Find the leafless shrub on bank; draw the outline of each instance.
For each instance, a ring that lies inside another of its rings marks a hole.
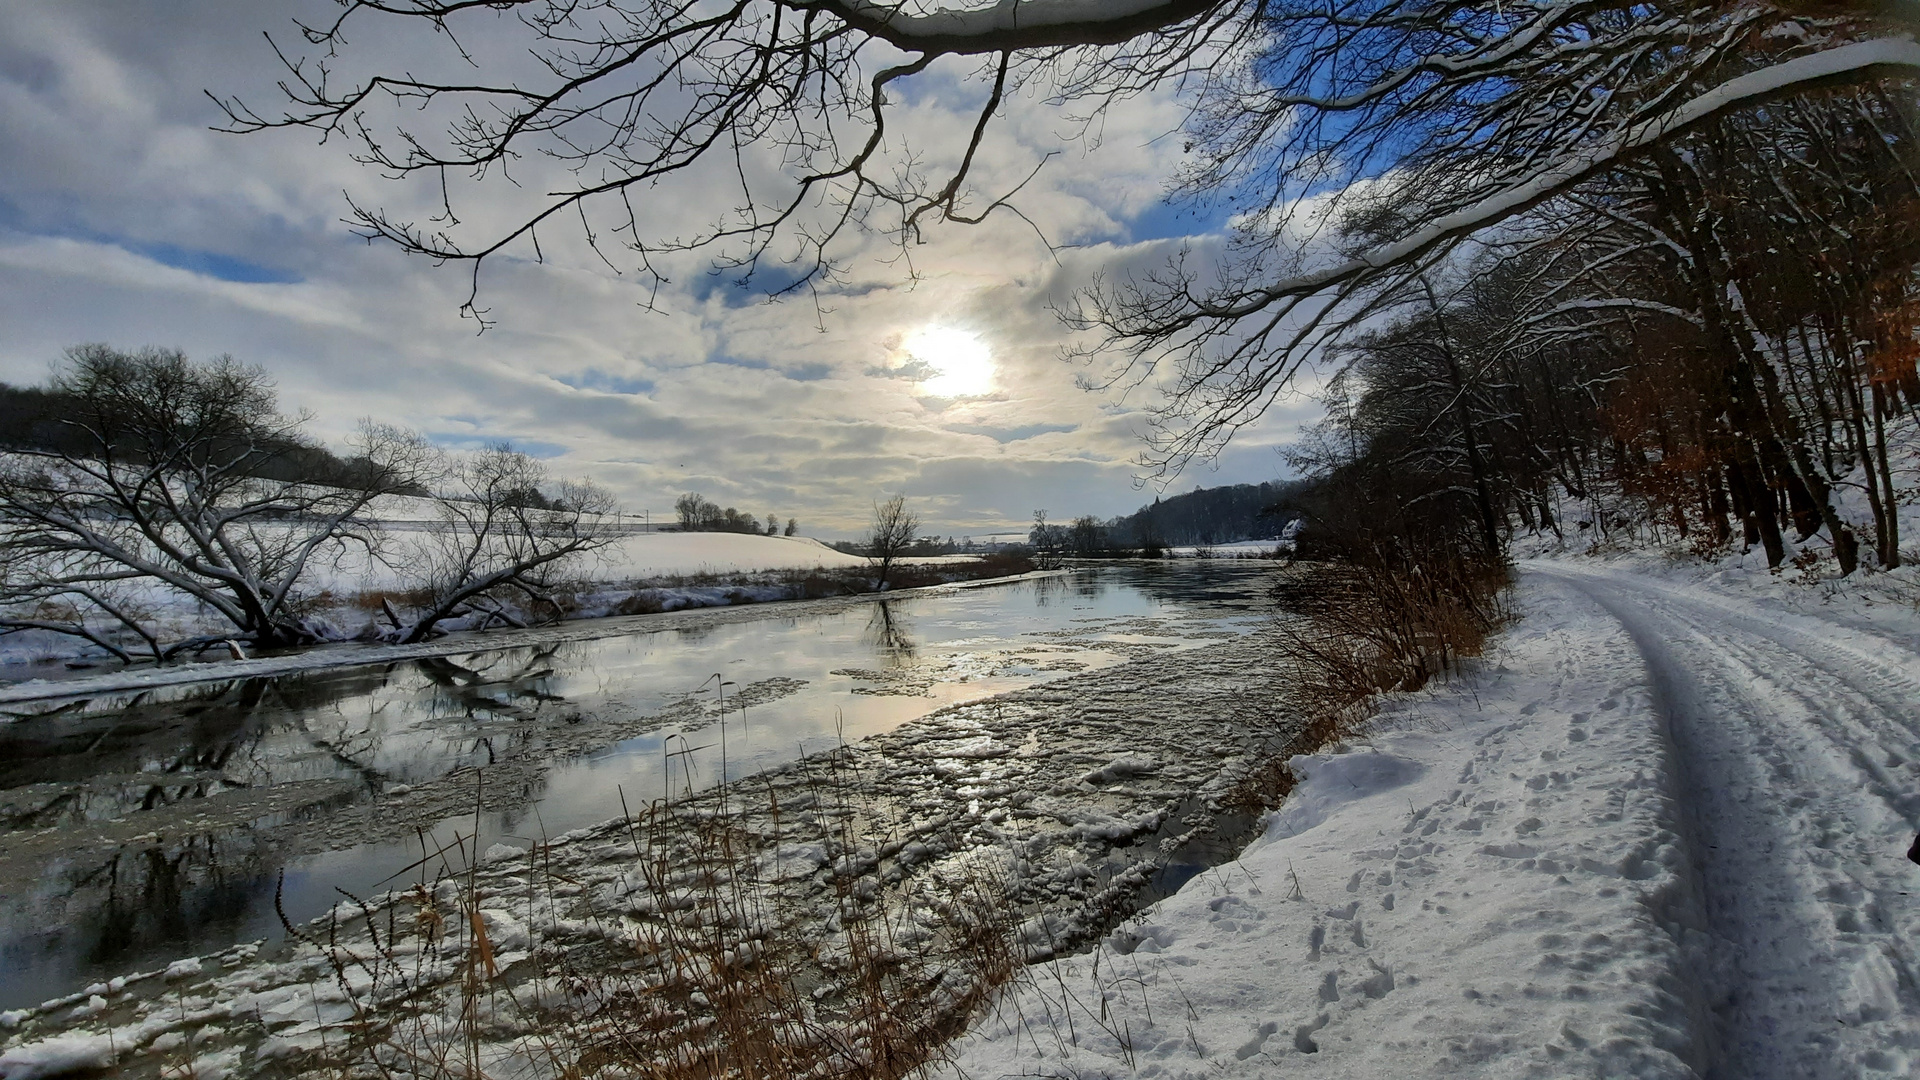
[[[1282,612],[1277,629],[1280,653],[1306,675],[1311,693],[1337,710],[1352,707],[1383,691],[1416,689],[1436,674],[1455,669],[1463,658],[1480,655],[1486,636],[1508,617],[1500,594],[1508,582],[1502,566],[1463,559],[1455,564],[1417,564],[1407,569],[1342,561],[1298,567],[1275,583],[1275,601]]]
[[[552,496],[541,490],[551,481],[543,464],[501,442],[451,462],[445,469],[446,484],[435,504],[438,519],[404,574],[421,582],[417,591],[427,598],[410,623],[393,618],[398,639],[411,644],[434,636],[439,623],[469,609],[481,614],[483,626],[497,620],[510,625],[524,625],[508,604],[560,614],[564,608],[556,594],[570,569],[622,537],[611,527],[617,507],[611,494],[588,480],[564,480]]]

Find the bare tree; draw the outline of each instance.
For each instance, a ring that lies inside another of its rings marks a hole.
[[[509,597],[553,606],[551,589],[577,562],[617,541],[619,535],[611,528],[616,510],[612,496],[587,480],[561,481],[557,496],[548,499],[541,491],[550,482],[544,464],[500,442],[456,461],[449,470],[450,482],[437,500],[439,520],[422,544],[411,573],[423,583],[429,599],[414,622],[398,629],[401,641],[418,642],[433,635],[439,623],[468,609],[481,613],[483,625],[497,620],[513,625],[525,625],[504,606]]]
[[[707,528],[709,519],[719,514],[719,508],[707,500],[697,492],[688,492],[678,497],[674,503],[680,531],[685,532],[699,531]]]
[[[1373,302],[1453,257],[1461,245],[1711,122],[1813,90],[1920,73],[1920,45],[1858,4],[1820,6],[1680,0],[1625,5],[1611,0],[1135,0],[896,5],[859,0],[740,0],[712,8],[643,0],[346,0],[337,20],[299,28],[313,58],[285,51],[287,107],[263,113],[224,99],[233,130],[304,127],[351,146],[357,159],[434,194],[441,211],[424,224],[358,204],[351,211],[362,234],[472,269],[516,243],[541,254],[541,233],[573,232],[612,266],[662,278],[665,255],[698,250],[742,277],[778,261],[775,293],[809,289],[838,274],[836,241],[861,226],[889,231],[908,251],[928,224],[977,222],[1011,204],[1018,188],[975,192],[971,179],[986,130],[1012,93],[1049,97],[1069,115],[1095,120],[1117,99],[1157,88],[1185,89],[1193,104],[1183,196],[1227,205],[1237,226],[1223,253],[1182,252],[1157,271],[1104,281],[1067,312],[1070,325],[1094,334],[1093,352],[1122,359],[1111,380],[1150,379],[1167,388],[1144,463],[1162,471],[1217,452],[1234,431],[1256,419],[1322,349],[1374,316]],[[959,146],[906,148],[889,121],[906,84],[948,57],[977,61],[977,117]],[[706,226],[656,236],[631,194],[678,182],[693,200],[723,174],[740,189]],[[432,27],[444,57],[394,52],[391,70],[337,74],[355,55],[347,31],[399,22]],[[510,11],[533,67],[465,52],[466,28]],[[461,214],[492,183],[512,184],[513,213]],[[531,183],[506,172],[549,169]]]
[[[37,629],[81,637],[129,661],[137,654],[158,661],[238,635],[264,645],[314,641],[322,631],[302,615],[302,584],[310,568],[356,550],[371,556],[381,541],[370,507],[381,495],[415,489],[429,454],[421,439],[389,427],[362,424],[347,478],[285,474],[289,448],[300,448],[303,419],[279,413],[273,385],[263,370],[223,358],[197,365],[175,350],[146,349],[129,354],[92,344],[71,349],[52,389],[76,404],[65,420],[77,451],[16,450],[0,466],[0,633]],[[169,591],[190,598],[230,626],[218,634],[165,641],[150,608]]]
[[[442,212],[424,224],[356,203],[350,213],[361,234],[471,267],[476,294],[481,263],[517,243],[539,251],[541,230],[574,229],[609,263],[626,248],[624,264],[661,283],[663,254],[705,249],[723,266],[750,276],[766,259],[783,263],[779,294],[806,289],[837,275],[834,242],[863,225],[887,228],[906,245],[935,221],[977,222],[1005,206],[1017,189],[977,193],[968,184],[989,123],[1011,93],[1045,84],[1074,99],[1107,100],[1191,69],[1217,36],[1243,34],[1253,5],[1242,0],[1029,0],[1017,7],[911,9],[865,0],[738,0],[710,9],[659,0],[344,0],[337,19],[296,26],[312,57],[273,46],[286,68],[284,109],[259,112],[236,98],[217,98],[235,132],[301,126],[353,144],[352,156],[395,178],[421,180],[442,201]],[[925,177],[888,121],[903,84],[948,56],[978,59],[983,76],[976,124],[940,180]],[[732,212],[669,238],[648,233],[634,196],[676,180],[703,194],[717,183],[733,183]],[[349,41],[407,23],[430,25],[447,48],[440,56],[407,56],[396,70],[341,79],[337,71],[355,55]],[[552,165],[537,205],[508,223],[484,225],[457,209],[474,184]],[[517,16],[522,35],[496,63],[485,63],[462,44],[481,18],[510,30],[501,13]],[[771,253],[782,237],[793,243],[790,256]],[[462,312],[483,317],[470,294]]]
[[[914,543],[920,523],[916,516],[908,509],[903,495],[896,495],[886,500],[875,504],[873,522],[866,542],[869,558],[876,563],[878,570],[877,586],[885,588],[893,564]]]

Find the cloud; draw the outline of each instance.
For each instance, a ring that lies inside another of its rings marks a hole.
[[[651,394],[657,385],[651,380],[639,377],[610,374],[597,368],[589,368],[577,374],[557,374],[550,376],[557,382],[574,389],[614,394],[643,396]]]
[[[607,269],[575,237],[542,235],[542,262],[519,250],[486,265],[479,299],[496,326],[483,335],[458,313],[469,284],[463,272],[358,241],[342,223],[343,193],[427,221],[433,193],[392,185],[300,132],[238,137],[208,131],[221,118],[202,88],[271,105],[279,72],[258,34],[287,26],[248,0],[210,0],[182,7],[71,0],[0,8],[0,248],[0,380],[38,382],[65,347],[83,341],[177,346],[198,357],[228,353],[274,372],[287,405],[312,412],[314,434],[337,442],[365,415],[409,425],[452,447],[505,439],[549,458],[555,473],[589,475],[613,488],[629,509],[663,515],[687,489],[748,511],[798,517],[810,532],[842,536],[862,529],[877,494],[906,492],[940,533],[1022,530],[1037,507],[1059,516],[1126,513],[1151,496],[1133,485],[1139,433],[1152,390],[1092,395],[1074,387],[1084,368],[1060,359],[1071,337],[1053,311],[1098,270],[1119,274],[1160,264],[1185,241],[1203,253],[1218,242],[1218,216],[1180,216],[1159,201],[1179,155],[1179,102],[1146,96],[1117,104],[1088,139],[1062,144],[1059,112],[1022,96],[993,125],[973,175],[973,206],[1013,188],[1046,161],[1019,201],[1026,219],[998,213],[980,227],[938,227],[905,252],[877,234],[850,237],[840,278],[780,304],[761,299],[790,270],[765,264],[748,286],[695,260],[663,260],[667,283]],[[896,128],[935,166],[962,146],[982,90],[973,65],[943,61],[906,98]],[[924,326],[974,333],[994,356],[993,393],[976,399],[928,400],[900,343]],[[650,191],[641,228],[671,236],[732,206],[725,184],[695,180]],[[1283,469],[1271,448],[1304,414],[1292,409],[1196,478],[1211,483],[1272,478]],[[541,188],[533,162],[521,183],[472,189],[466,219],[480,228],[506,220],[512,199]],[[465,45],[515,64],[512,38],[481,35]],[[411,55],[420,40],[355,41],[380,57]],[[325,14],[325,0],[295,0],[293,13]],[[756,179],[772,184],[779,161],[755,161]]]
[[[1048,433],[1070,433],[1079,430],[1078,424],[1057,424],[1036,423],[1010,427],[1002,427],[980,424],[957,424],[949,426],[949,430],[986,436],[1000,443],[1025,441]]]

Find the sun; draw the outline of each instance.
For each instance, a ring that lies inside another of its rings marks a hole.
[[[934,374],[922,381],[922,390],[927,396],[946,398],[975,397],[991,392],[995,367],[990,349],[973,334],[947,327],[927,327],[913,332],[903,343],[903,350],[914,359],[926,365]]]

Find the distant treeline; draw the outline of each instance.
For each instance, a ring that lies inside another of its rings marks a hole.
[[[689,492],[679,497],[675,504],[678,526],[681,532],[728,532],[772,536],[781,534],[782,530],[777,515],[769,513],[766,517],[764,526],[752,513],[744,513],[732,507],[722,508],[696,492]],[[784,529],[784,536],[794,536],[797,532],[797,519],[788,517]]]
[[[1297,513],[1286,507],[1288,500],[1303,486],[1297,482],[1266,483],[1203,488],[1166,498],[1159,498],[1132,514],[1114,519],[1106,524],[1114,544],[1128,546],[1220,544],[1246,540],[1277,538]]]
[[[75,421],[86,414],[82,404],[62,390],[37,387],[18,387],[0,382],[0,450],[26,450],[85,457],[100,452],[94,436]],[[365,460],[342,459],[321,445],[296,438],[282,438],[266,453],[247,457],[249,474],[279,482],[315,483],[355,490],[365,490],[372,475]],[[425,486],[414,484],[393,493],[425,497],[431,494]]]

